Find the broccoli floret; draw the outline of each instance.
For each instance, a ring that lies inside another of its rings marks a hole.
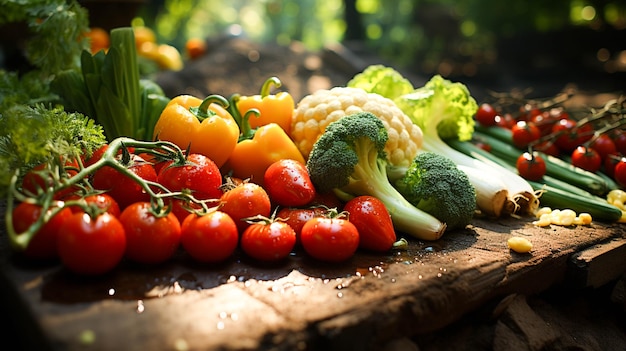
[[[395,229],[423,240],[435,240],[441,237],[446,228],[446,224],[424,211],[417,208],[407,201],[389,181],[386,174],[387,161],[384,147],[388,139],[388,133],[380,119],[370,112],[359,112],[342,118],[329,124],[323,133],[314,145],[307,161],[307,168],[314,184],[321,192],[333,190],[343,198],[364,195],[370,195],[376,197],[384,203],[391,216]]]
[[[432,215],[447,224],[447,230],[462,228],[469,224],[476,210],[476,199],[475,191],[466,174],[458,168],[452,160],[442,155],[430,152],[423,152],[416,156],[403,177],[393,183],[399,191],[407,200],[418,208]]]

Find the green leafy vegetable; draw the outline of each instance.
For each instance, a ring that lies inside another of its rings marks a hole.
[[[355,87],[363,89],[368,92],[381,95],[392,100],[402,95],[410,93],[414,90],[412,83],[396,70],[392,68],[381,65],[370,65],[362,72],[354,76],[347,84],[348,87]]]
[[[113,29],[110,34],[111,45],[108,52],[100,51],[93,55],[87,51],[82,51],[81,62],[82,75],[75,71],[62,71],[52,83],[53,90],[61,96],[66,109],[83,113],[93,118],[104,127],[105,135],[109,141],[122,136],[142,140],[151,140],[154,126],[169,99],[165,97],[161,88],[155,83],[140,79],[135,41],[133,29],[129,27]]]
[[[30,71],[21,75],[13,71],[0,70],[0,115],[4,114],[6,110],[20,104],[29,105],[33,105],[39,103],[50,103],[59,101],[59,97],[50,91],[49,84],[50,79],[47,79],[41,76],[40,72],[36,71]]]
[[[166,97],[161,87],[155,82],[149,79],[140,79],[141,97],[141,111],[139,125],[139,129],[136,134],[144,136],[143,140],[151,140],[154,133],[154,128],[163,110],[170,101],[170,99]]]
[[[48,161],[59,156],[78,157],[85,154],[89,155],[94,150],[106,142],[102,128],[86,116],[76,113],[68,113],[59,107],[47,107],[42,104],[37,104],[33,106],[17,105],[0,115],[0,195],[4,197],[12,176],[17,169],[23,174],[34,166]]]

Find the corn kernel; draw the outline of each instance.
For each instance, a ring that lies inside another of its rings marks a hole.
[[[531,251],[533,246],[529,239],[515,236],[510,238],[507,241],[507,246],[512,250],[518,253],[527,253]]]
[[[577,215],[575,211],[571,209],[552,209],[548,207],[542,207],[535,212],[535,216],[539,218],[531,223],[541,227],[546,227],[552,224],[561,226],[584,225],[588,225],[592,222],[591,214],[583,212]],[[626,224],[626,209],[620,221]]]
[[[571,218],[573,217],[563,216],[565,217],[560,218],[560,222],[559,225],[564,226],[570,226],[574,225],[574,221],[575,217]]]
[[[551,225],[552,223],[551,217],[549,213],[545,213],[541,215],[538,220],[534,221],[533,224],[537,226],[544,227]]]
[[[626,210],[626,205],[625,207],[624,202],[626,202],[626,191],[624,191],[620,189],[615,189],[610,191],[607,195],[607,202],[623,210]]]
[[[589,213],[583,212],[578,215],[578,218],[582,221],[582,225],[587,225],[591,224],[592,220],[592,216]]]
[[[568,226],[572,225],[576,216],[576,214],[573,210],[569,209],[565,209],[560,212],[559,221],[560,221],[560,225],[564,226]]]
[[[536,217],[539,218],[543,215],[545,214],[549,214],[553,211],[552,210],[550,207],[543,207],[539,209],[538,209],[536,213],[535,214]]]
[[[559,209],[554,209],[550,214],[550,219],[552,224],[556,224],[559,225],[561,224],[561,210]]]

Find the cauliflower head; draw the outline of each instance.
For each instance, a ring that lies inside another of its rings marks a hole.
[[[409,166],[421,147],[423,135],[420,127],[413,123],[409,117],[400,110],[392,100],[375,93],[369,93],[362,89],[350,87],[335,87],[331,89],[322,89],[304,97],[297,105],[294,111],[290,136],[303,155],[307,158],[317,140],[329,124],[345,116],[360,112],[369,112],[377,116],[383,123],[388,132],[389,137],[385,147],[389,163],[395,166]]]

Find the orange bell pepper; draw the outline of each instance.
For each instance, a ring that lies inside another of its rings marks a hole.
[[[239,113],[243,114],[252,109],[256,109],[261,113],[255,118],[251,118],[249,122],[251,127],[256,128],[271,123],[276,123],[286,131],[288,135],[290,132],[293,113],[295,106],[293,98],[288,92],[280,92],[274,95],[269,94],[271,86],[281,87],[282,83],[277,77],[271,77],[265,81],[261,89],[260,95],[246,96],[240,96],[238,104]]]
[[[184,149],[189,148],[189,153],[199,153],[205,155],[215,162],[218,167],[222,166],[230,156],[237,144],[240,132],[238,124],[226,108],[230,105],[226,99],[218,95],[212,95],[203,100],[189,95],[180,95],[170,101],[161,114],[154,128],[154,139],[170,141]]]
[[[269,123],[251,130],[249,122],[251,114],[259,114],[258,109],[251,109],[242,117],[237,112],[236,108],[239,95],[235,95],[231,100],[231,108],[235,106],[233,118],[238,121],[242,133],[230,157],[222,168],[222,174],[229,174],[233,177],[244,179],[248,179],[252,182],[262,185],[266,169],[273,163],[282,159],[291,159],[306,163],[303,156],[295,144],[284,129],[276,123]]]

